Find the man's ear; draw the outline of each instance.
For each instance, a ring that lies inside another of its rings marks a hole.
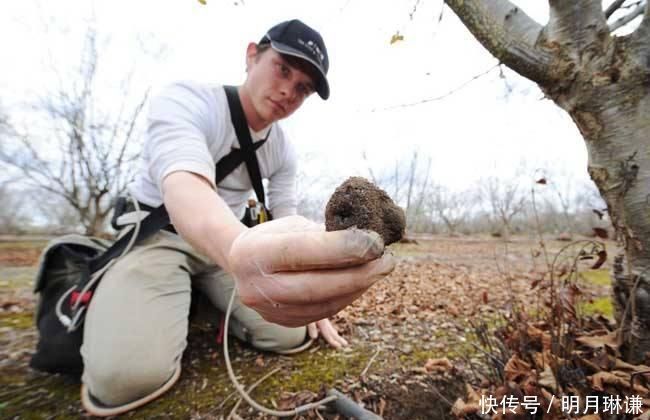
[[[257,44],[252,42],[250,42],[247,47],[246,52],[246,68],[247,72],[248,70],[256,58],[257,54]]]

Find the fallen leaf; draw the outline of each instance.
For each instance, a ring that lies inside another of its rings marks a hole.
[[[550,367],[551,366],[546,365],[545,369],[539,374],[538,384],[547,388],[553,390],[557,389],[557,382],[555,377]]]
[[[544,350],[550,349],[551,345],[551,338],[550,334],[542,330],[531,325],[528,325],[526,332],[529,337],[537,342],[541,345]]]
[[[630,370],[636,372],[646,372],[650,371],[650,367],[645,365],[633,365],[626,362],[620,359],[616,359],[615,362],[615,368],[618,369],[624,369]]]
[[[392,35],[390,42],[391,45],[396,43],[397,42],[402,41],[404,40],[404,36],[399,33],[399,31],[396,32],[396,33]]]
[[[466,404],[463,400],[459,398],[454,403],[451,410],[454,415],[458,417],[464,417],[472,414],[476,414],[480,409],[479,404],[474,403]]]
[[[531,365],[528,363],[520,359],[517,355],[513,355],[506,364],[504,368],[505,377],[507,381],[511,381],[518,382],[522,379],[529,375],[531,371]]]
[[[577,342],[586,346],[594,349],[601,348],[607,346],[615,350],[618,350],[617,334],[614,331],[607,334],[596,336],[581,336],[576,338]]]
[[[292,409],[304,404],[312,402],[316,399],[316,394],[310,391],[299,391],[301,392],[293,393],[285,392],[281,394],[281,397],[278,403],[278,409],[283,410]]]
[[[548,407],[551,403],[552,401],[552,406],[555,410],[559,410],[560,408],[560,398],[555,397],[555,396],[545,389],[541,387],[541,391],[542,395],[546,401],[543,405],[543,406]]]
[[[628,389],[630,388],[630,382],[616,375],[609,372],[599,372],[587,378],[591,380],[593,388],[598,391],[604,392],[605,390],[604,385],[611,385]]]
[[[480,401],[480,396],[474,389],[470,384],[466,384],[466,390],[468,403],[476,403]]]
[[[453,366],[449,359],[445,357],[442,358],[428,359],[424,367],[427,372],[433,372],[431,371],[441,372],[445,372],[453,369]]]

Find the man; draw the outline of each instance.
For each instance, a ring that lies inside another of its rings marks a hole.
[[[268,180],[268,203],[275,220],[247,229],[238,218],[253,186],[244,164],[215,186],[215,162],[239,146],[223,87],[186,83],[173,84],[151,101],[141,167],[131,192],[137,201],[150,207],[165,204],[176,232],[164,230],[137,246],[107,271],[93,298],[85,322],[82,352],[85,368],[82,379],[82,402],[89,413],[102,416],[119,414],[149,402],[170,388],[179,377],[181,356],[186,346],[191,287],[199,288],[220,310],[225,310],[232,291],[238,291],[232,314],[231,333],[266,351],[285,351],[321,334],[334,348],[346,345],[327,318],[351,303],[375,282],[394,270],[394,261],[383,253],[383,242],[377,234],[355,230],[327,232],[314,223],[296,215],[295,181],[296,167],[294,151],[276,122],[294,113],[313,92],[327,100],[330,91],[326,75],[329,65],[324,41],[316,31],[296,19],[273,26],[258,44],[250,43],[246,51],[247,78],[237,90],[253,140],[268,139],[257,151],[261,175]],[[134,223],[143,213],[131,212],[120,217],[122,224]]]

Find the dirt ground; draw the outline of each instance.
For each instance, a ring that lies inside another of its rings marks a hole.
[[[473,336],[477,324],[492,328],[507,321],[515,296],[522,301],[532,314],[540,304],[541,289],[536,287],[547,266],[567,243],[546,239],[542,248],[538,240],[527,237],[512,238],[507,242],[498,237],[416,237],[417,243],[395,244],[389,248],[400,259],[396,271],[335,317],[335,324],[352,345],[342,351],[334,351],[321,341],[305,352],[294,356],[262,354],[235,340],[230,350],[234,368],[242,382],[249,385],[273,369],[280,369],[252,391],[252,396],[267,406],[287,408],[322,397],[326,389],[335,388],[387,419],[425,419],[452,418],[450,408],[456,398],[464,394],[465,382],[477,377],[475,370],[483,355]],[[35,304],[32,286],[37,258],[45,242],[22,239],[0,241],[0,418],[42,419],[87,417],[78,400],[79,384],[77,379],[35,372],[27,366],[37,338],[32,318]],[[125,418],[177,418],[210,419],[226,418],[232,412],[238,397],[226,375],[222,349],[215,341],[216,327],[211,321],[195,319],[191,324],[188,349],[184,354],[182,378],[168,394],[138,411],[121,416]],[[610,317],[608,262],[599,269],[588,272],[580,279],[585,311],[599,311]],[[235,411],[240,418],[267,418],[242,403]],[[337,418],[326,410],[310,411],[297,418]],[[610,261],[615,253],[615,245],[606,243]]]

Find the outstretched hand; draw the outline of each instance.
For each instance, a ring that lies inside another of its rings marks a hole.
[[[322,326],[321,331],[330,344],[340,342],[326,325],[333,328],[326,319],[335,314],[355,300],[377,281],[393,271],[396,263],[391,255],[383,253],[384,244],[382,239],[376,232],[353,229],[330,232],[325,232],[322,226],[300,216],[290,216],[262,224],[244,231],[233,241],[228,258],[242,303],[256,310],[265,320],[289,327],[303,326],[318,320]]]

